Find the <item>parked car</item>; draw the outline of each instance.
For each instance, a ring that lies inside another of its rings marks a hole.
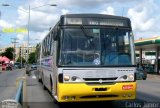
[[[34,62],[31,66],[31,70],[37,70],[37,64],[35,63]]]
[[[154,69],[152,65],[151,64],[147,64],[145,67],[147,73],[153,73],[154,71]]]
[[[143,69],[140,65],[138,68],[137,66],[136,73],[136,79],[139,80],[146,80],[147,78],[147,72],[145,68]]]
[[[19,62],[15,62],[14,64],[14,68],[19,69],[21,69],[21,63]]]

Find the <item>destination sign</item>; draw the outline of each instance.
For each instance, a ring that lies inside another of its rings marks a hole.
[[[130,24],[129,20],[119,19],[108,19],[94,18],[66,18],[65,20],[65,24],[70,25],[97,25],[110,26],[114,26],[129,27],[130,25]]]

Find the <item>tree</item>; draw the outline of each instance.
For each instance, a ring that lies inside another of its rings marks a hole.
[[[26,61],[22,56],[22,64],[26,63]],[[21,62],[21,57],[18,57],[17,61],[15,62]]]
[[[40,43],[36,45],[35,55],[36,61],[40,58],[40,56],[41,44]]]
[[[5,56],[11,60],[13,60],[13,56],[14,48],[10,47],[8,48],[6,48],[5,52],[4,52],[0,54],[1,56]]]
[[[37,63],[36,62],[36,57],[35,52],[33,52],[29,54],[29,56],[28,60],[29,64]]]

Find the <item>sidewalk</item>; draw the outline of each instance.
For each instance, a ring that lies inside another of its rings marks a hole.
[[[160,80],[160,75],[156,74],[147,74],[147,78],[152,79],[156,79]]]
[[[26,95],[26,99],[25,103],[26,103],[28,107],[33,108],[51,108],[49,107],[53,106],[53,100],[51,96],[50,95],[47,90],[43,90],[42,84],[38,82],[38,79],[37,81],[35,74],[34,76],[34,71],[31,71],[31,76],[26,76],[27,80],[26,91],[27,89]]]
[[[52,99],[47,91],[44,91],[41,83],[38,82],[35,76],[36,75],[31,75],[33,76],[27,76],[27,102],[52,102]],[[50,97],[49,99],[47,98]]]

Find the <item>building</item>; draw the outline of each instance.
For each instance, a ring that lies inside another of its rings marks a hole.
[[[5,51],[6,48],[0,48],[0,53],[6,52]]]
[[[18,46],[16,44],[15,53],[15,60],[16,60],[20,57],[22,56],[27,62],[27,52],[28,48],[27,47],[27,43],[23,43],[25,44],[22,44]],[[35,46],[29,46],[29,54],[33,52],[35,52],[36,49]],[[0,53],[4,52],[6,48],[10,47],[14,47],[14,45],[12,44],[8,46],[3,48],[0,48]]]
[[[28,48],[26,42],[25,44],[21,44],[18,48],[15,49],[17,49],[16,54],[16,59],[17,61],[18,57],[23,57],[27,62],[27,56],[28,52],[27,54]],[[35,52],[36,48],[35,46],[29,46],[29,54],[33,52]]]

